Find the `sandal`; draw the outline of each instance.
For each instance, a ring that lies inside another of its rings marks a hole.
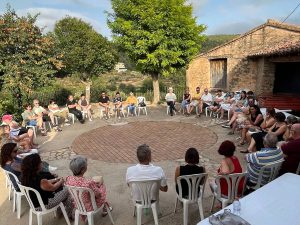
[[[246,142],[244,140],[243,142],[239,142],[238,146],[242,146],[245,145]]]
[[[112,208],[114,207],[106,205],[106,207],[103,207],[102,217],[104,217],[108,214],[107,209],[108,208],[110,212],[114,209]]]

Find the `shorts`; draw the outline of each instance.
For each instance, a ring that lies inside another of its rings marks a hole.
[[[194,100],[190,103],[193,107],[194,105],[194,107],[199,105],[199,101],[198,100]]]
[[[27,125],[32,126],[36,126],[37,125],[37,121],[35,120],[29,120],[31,121],[27,122]]]

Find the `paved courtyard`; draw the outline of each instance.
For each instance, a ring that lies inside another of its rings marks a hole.
[[[114,208],[112,214],[116,225],[131,225],[136,224],[136,218],[132,217],[133,206],[130,196],[130,191],[125,182],[125,175],[127,167],[136,163],[135,151],[137,146],[144,143],[148,144],[153,150],[153,158],[154,164],[161,166],[164,170],[168,179],[169,191],[160,195],[160,202],[161,214],[158,223],[162,225],[172,224],[178,225],[182,224],[182,209],[178,210],[176,214],[173,213],[175,200],[174,175],[175,168],[184,157],[184,153],[188,147],[196,147],[200,153],[201,164],[205,166],[210,178],[214,177],[221,158],[217,153],[218,146],[225,139],[236,141],[234,136],[226,136],[228,130],[219,127],[213,119],[204,117],[198,118],[179,115],[172,117],[166,115],[165,106],[148,107],[148,116],[122,118],[120,122],[112,118],[106,121],[97,118],[92,122],[88,122],[83,125],[77,122],[73,126],[65,127],[61,133],[50,132],[47,137],[39,137],[38,141],[41,145],[40,153],[43,159],[52,165],[58,167],[57,174],[64,177],[71,175],[68,165],[71,158],[77,154],[88,156],[88,170],[86,176],[102,175],[108,190],[108,200]],[[4,176],[1,170],[0,175],[0,224],[7,225],[12,223],[17,225],[28,224],[28,204],[24,198],[22,202],[22,216],[19,221],[16,217],[16,213],[12,213],[12,202],[8,202],[8,192],[5,186]],[[196,224],[200,219],[198,210],[196,205],[190,207],[189,216],[190,224]],[[211,203],[211,193],[207,184],[205,191],[204,201],[205,216],[210,216],[208,210]],[[54,218],[50,215],[45,217],[43,224],[51,224],[60,225],[65,224],[63,218]],[[108,217],[97,216],[94,224],[110,224]],[[154,220],[151,215],[143,215],[143,224],[152,225]],[[237,156],[243,161],[242,156],[237,152]],[[36,218],[32,221],[36,224]]]

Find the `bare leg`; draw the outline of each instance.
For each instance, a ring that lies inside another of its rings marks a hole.
[[[241,132],[241,137],[240,144],[244,144],[246,136],[246,134],[248,130],[248,128],[243,128]]]
[[[248,151],[251,152],[255,152],[256,150],[256,143],[254,139],[252,137],[250,143],[250,144],[248,148]]]

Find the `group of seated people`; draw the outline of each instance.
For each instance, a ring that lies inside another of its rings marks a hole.
[[[87,159],[81,156],[77,156],[72,159],[69,166],[73,175],[62,178],[58,178],[55,174],[51,173],[51,167],[47,163],[42,161],[40,157],[37,153],[31,153],[25,156],[20,155],[17,143],[7,143],[2,146],[0,163],[2,168],[15,174],[19,179],[22,185],[34,188],[40,193],[46,208],[50,208],[55,206],[62,202],[65,206],[69,217],[73,218],[76,205],[64,185],[91,188],[95,194],[97,206],[100,207],[104,204],[108,207],[103,207],[103,216],[107,215],[107,210],[112,210],[112,208],[106,199],[106,188],[101,178],[88,178],[84,176],[87,170]],[[298,149],[300,142],[300,124],[296,123],[291,126],[288,142],[277,148],[278,136],[273,132],[267,133],[263,138],[263,150],[247,154],[244,159],[247,164],[247,176],[245,182],[250,189],[245,190],[247,194],[257,182],[259,171],[264,165],[284,159],[279,175],[289,172],[296,172],[300,159],[300,155]],[[132,181],[152,180],[156,179],[160,180],[160,185],[159,189],[164,192],[168,191],[167,179],[162,168],[151,164],[151,149],[148,145],[144,144],[138,147],[136,152],[139,163],[127,169],[126,180],[128,184]],[[233,155],[236,149],[235,144],[231,141],[227,140],[222,142],[217,152],[224,157],[220,162],[220,166],[215,174],[223,175],[243,172],[239,159]],[[197,149],[193,148],[188,148],[185,154],[185,165],[178,166],[174,171],[175,185],[178,177],[184,175],[199,174],[207,172],[204,166],[199,165],[199,154]],[[216,192],[220,187],[222,195],[228,195],[227,182],[224,178],[220,184],[219,188],[214,180],[209,181],[212,192]],[[136,202],[141,201],[137,187],[132,186],[132,194],[133,198]],[[90,197],[86,194],[85,199],[85,205],[88,210],[93,210]],[[188,185],[182,181],[182,196],[188,196]],[[32,195],[32,200],[35,207],[39,209],[40,205],[36,198]],[[239,184],[240,196],[243,184]],[[17,182],[14,182],[14,187],[18,190]],[[265,185],[266,173],[262,182]],[[178,194],[178,188],[176,185],[176,190]]]
[[[214,112],[218,112],[220,110],[221,102],[222,104],[224,98],[221,90],[218,90],[217,94],[214,98],[210,92],[209,94],[208,88],[205,88],[203,93],[200,92],[200,87],[196,87],[196,93],[192,96],[190,93],[189,88],[186,88],[182,98],[181,107],[182,113],[188,115],[186,116],[190,116],[192,111],[196,108],[196,117],[200,117],[202,112],[207,108],[207,107]],[[165,99],[170,110],[170,115],[172,116],[174,115],[174,111],[176,112],[177,110],[175,106],[177,99],[176,95],[173,93],[173,89],[174,88],[170,87],[167,94],[166,93]]]

